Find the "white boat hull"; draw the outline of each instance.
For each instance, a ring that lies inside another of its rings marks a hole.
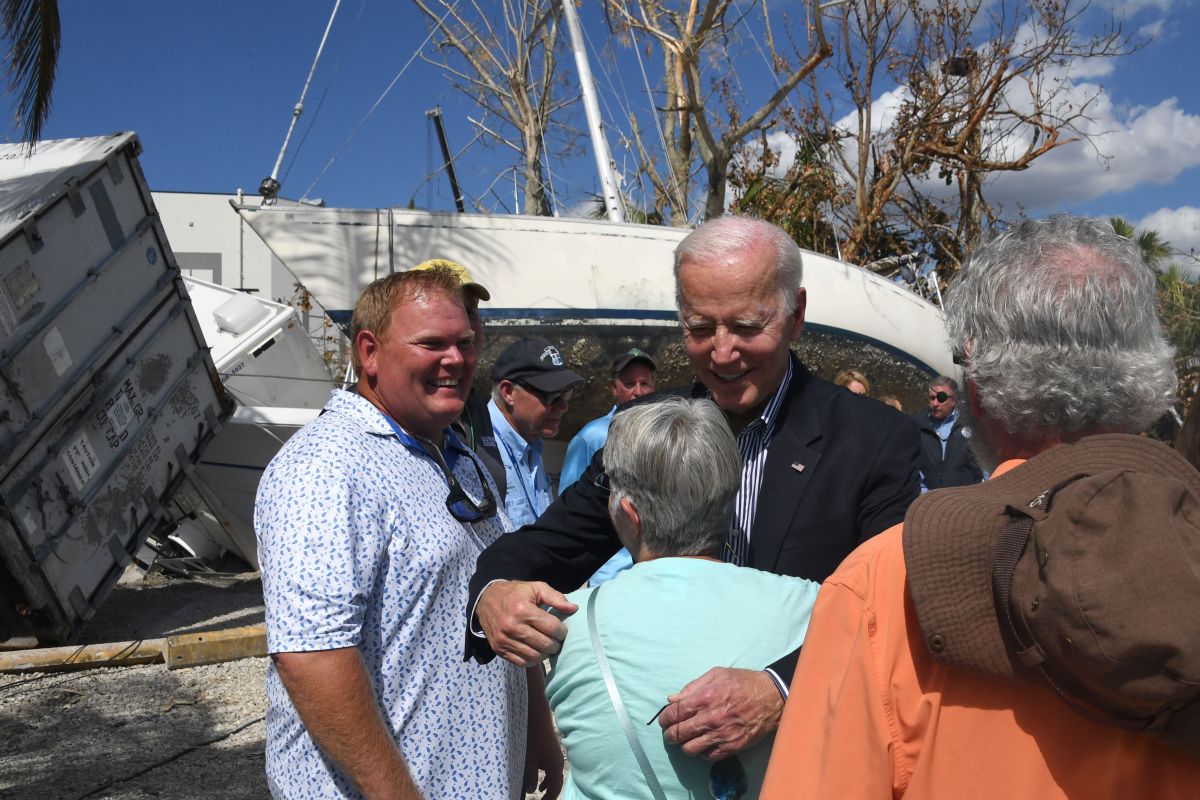
[[[329,209],[305,206],[233,206],[300,282],[338,321],[346,320],[360,291],[376,278],[438,256],[462,263],[493,295],[482,311],[488,321],[558,321],[585,324],[676,325],[672,252],[688,231],[665,227],[543,217],[475,215],[393,209]],[[807,325],[816,330],[868,343],[907,360],[924,372],[954,374],[941,311],[905,289],[858,267],[808,251],[804,253],[804,282],[808,295]]]

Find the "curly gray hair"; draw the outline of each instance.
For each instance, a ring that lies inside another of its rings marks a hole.
[[[1106,222],[1057,214],[1049,219],[1024,221],[979,247],[968,259],[947,294],[945,303],[950,336],[957,353],[966,355],[966,376],[975,384],[978,401],[987,414],[1015,434],[1031,438],[1047,432],[1069,433],[1096,426],[1127,432],[1142,431],[1173,402],[1176,384],[1170,348],[1155,309],[1156,280],[1134,243],[1116,234]]]

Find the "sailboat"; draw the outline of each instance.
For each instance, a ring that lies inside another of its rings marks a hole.
[[[336,322],[347,323],[358,293],[374,279],[436,257],[460,262],[491,291],[492,300],[480,310],[490,329],[484,362],[517,333],[537,333],[568,347],[573,364],[599,378],[617,347],[635,343],[658,354],[672,347],[680,358],[668,359],[659,381],[688,380],[687,365],[678,348],[672,255],[686,229],[624,223],[587,57],[573,3],[561,4],[572,42],[592,147],[608,217],[606,221],[523,216],[452,213],[393,208],[343,209],[273,203],[280,187],[277,176],[309,86],[306,82],[272,174],[260,186],[263,202],[234,201],[233,207]],[[940,309],[904,288],[866,270],[816,253],[803,253],[808,304],[806,362],[829,374],[846,365],[866,369],[880,386],[913,402],[930,374],[950,374],[953,368]],[[605,411],[609,399],[602,390],[592,393],[591,406],[575,412],[562,434],[568,438],[582,421]],[[453,186],[452,164],[443,146]]]
[[[234,208],[336,321],[347,321],[359,292],[372,280],[438,256],[463,263],[492,292],[492,300],[480,310],[491,326],[595,328],[648,326],[673,329],[678,325],[672,265],[674,249],[689,231],[677,228],[593,220],[509,215],[460,214],[404,209],[333,209],[309,206],[262,205],[242,202]],[[803,251],[804,279],[810,302],[805,326],[812,332],[856,342],[892,356],[925,375],[953,370],[940,309],[901,286],[859,267],[813,252]]]

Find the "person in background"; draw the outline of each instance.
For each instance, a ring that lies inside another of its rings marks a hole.
[[[884,395],[876,398],[881,402],[894,408],[903,413],[903,407],[901,401],[893,395]]]
[[[514,528],[533,523],[553,501],[552,487],[542,459],[543,439],[557,435],[563,415],[567,412],[574,387],[585,380],[568,368],[558,348],[541,338],[525,337],[515,341],[498,356],[492,368],[493,391],[488,410],[504,466],[508,485],[505,508]]]
[[[1165,444],[1138,435],[1175,400],[1173,355],[1157,315],[1155,277],[1132,242],[1116,235],[1105,221],[1060,216],[1017,224],[971,253],[944,299],[951,343],[965,370],[966,397],[977,423],[973,443],[995,476],[985,483],[927,493],[912,504],[902,524],[861,545],[824,584],[819,595],[768,769],[762,798],[920,798],[924,800],[1197,798],[1200,784],[1200,474]]]
[[[863,373],[856,369],[843,369],[835,376],[834,383],[839,386],[843,386],[856,394],[864,396],[869,396],[870,392],[870,385],[869,381]]]
[[[487,407],[487,399],[471,386],[462,414],[453,424],[455,432],[482,460],[496,484],[500,497],[505,498],[507,486],[505,471]],[[488,289],[474,280],[465,267],[447,259],[435,258],[424,261],[411,269],[419,271],[427,270],[437,266],[448,268],[459,278],[463,287],[463,303],[475,337],[475,352],[482,355],[484,347],[484,329],[479,310],[480,302],[492,299]]]
[[[710,400],[669,397],[621,411],[613,420],[603,459],[610,492],[607,510],[622,541],[637,563],[603,587],[578,590],[567,597],[586,611],[567,618],[567,635],[547,681],[547,695],[566,749],[569,770],[564,798],[655,798],[650,782],[659,784],[662,798],[724,797],[709,790],[719,774],[740,777],[746,797],[757,797],[773,741],[770,736],[726,761],[713,764],[666,742],[658,726],[646,724],[678,688],[717,664],[759,670],[802,644],[819,584],[804,579],[781,576],[721,562],[741,476],[741,461],[735,440],[721,412]],[[643,768],[627,737],[636,731],[636,745],[646,757]],[[617,703],[633,724],[627,732]]]
[[[520,798],[525,779],[545,768],[554,794],[563,765],[545,701],[542,671],[464,664],[459,656],[461,607],[478,553],[507,530],[482,464],[449,428],[461,411],[478,362],[459,278],[451,268],[394,273],[369,285],[356,304],[352,320],[352,359],[358,379],[356,392],[334,391],[321,415],[289,439],[266,469],[259,486],[255,514],[266,616],[268,646],[266,769],[270,791],[277,798]]]
[[[656,364],[648,354],[637,348],[631,348],[615,358],[611,366],[611,378],[608,385],[614,399],[614,405],[606,415],[588,422],[569,443],[560,477],[560,493],[577,480],[591,462],[593,455],[605,445],[610,424],[618,407],[625,403],[654,392],[656,387]],[[609,580],[633,564],[628,550],[623,547],[591,577],[587,585],[597,586]]]
[[[968,443],[975,432],[957,408],[958,386],[956,381],[946,376],[937,376],[928,383],[928,408],[914,416],[921,434],[921,491],[978,483],[985,478]]]

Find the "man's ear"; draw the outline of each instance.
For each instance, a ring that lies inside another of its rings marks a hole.
[[[796,341],[800,336],[802,332],[804,323],[806,307],[806,291],[804,287],[797,289],[795,310],[790,319],[789,341]]]
[[[512,399],[515,389],[515,384],[507,379],[503,379],[498,383],[499,393],[506,405],[512,405],[513,401]]]
[[[374,377],[378,372],[378,360],[381,343],[377,336],[371,330],[362,330],[355,337],[354,346],[358,355],[362,375]]]

